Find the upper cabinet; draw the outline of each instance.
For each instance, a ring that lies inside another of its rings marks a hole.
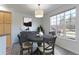
[[[7,12],[8,13],[4,13],[4,23],[8,24],[11,23],[11,13]]]
[[[6,34],[10,34],[11,32],[11,24],[4,24],[4,33]]]
[[[10,34],[11,32],[11,12],[1,11],[0,12],[0,35],[6,34]]]
[[[0,11],[0,24],[4,23],[7,24],[11,23],[11,13],[9,12],[4,12]]]
[[[0,35],[9,34],[7,35],[6,36],[6,47],[11,47],[12,46],[11,41],[11,12],[4,11],[0,11]]]
[[[5,25],[1,24],[0,25],[0,35],[4,34],[4,30],[3,26]]]
[[[4,16],[3,18],[4,13],[2,12],[0,12],[0,24],[4,23],[3,22],[3,20]]]

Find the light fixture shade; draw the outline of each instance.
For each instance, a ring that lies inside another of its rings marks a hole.
[[[39,18],[43,17],[43,10],[41,9],[36,9],[35,12],[35,17]]]
[[[39,5],[37,9],[35,9],[35,17],[40,18],[42,18],[44,14],[43,9],[39,8],[41,7]]]

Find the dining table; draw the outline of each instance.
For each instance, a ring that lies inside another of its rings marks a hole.
[[[32,34],[31,35],[27,37],[29,42],[32,42],[32,45],[35,41],[36,42],[38,46],[36,50],[35,51],[31,51],[32,53],[30,54],[37,54],[35,55],[41,54],[41,52],[38,47],[42,44],[40,43],[47,42],[48,42],[50,38],[51,40],[51,38],[55,36],[49,35],[44,34],[43,36],[38,36],[37,33],[34,33]]]

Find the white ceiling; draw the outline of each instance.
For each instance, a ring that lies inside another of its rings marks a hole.
[[[12,10],[24,13],[34,14],[34,10],[37,8],[37,4],[6,4],[7,7],[12,9]],[[47,14],[60,6],[62,5],[60,4],[42,4],[40,5],[43,10],[44,10],[44,14]]]

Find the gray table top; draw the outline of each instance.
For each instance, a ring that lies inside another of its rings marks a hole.
[[[40,42],[49,41],[49,39],[53,38],[53,35],[47,35],[45,34],[42,36],[41,37],[37,36],[37,32],[21,32],[21,36],[22,34],[21,38],[25,40],[23,41],[29,40],[27,41],[36,42]]]
[[[44,35],[40,37],[38,36],[32,35],[34,36],[28,37],[28,40],[34,42],[38,42],[49,41],[49,39],[53,38],[53,36],[49,35]]]

